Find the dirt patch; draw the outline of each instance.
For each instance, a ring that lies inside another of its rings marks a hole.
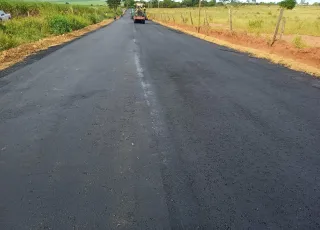
[[[279,39],[280,35],[278,35],[278,39],[286,42],[292,44],[294,39],[298,36],[301,37],[302,40],[305,45],[309,47],[320,47],[320,37],[318,36],[305,35],[293,34],[283,34],[281,38],[281,40],[280,37]],[[219,31],[224,30],[226,33],[229,29],[229,28],[227,24],[223,24],[211,23],[210,22],[209,27],[211,27],[213,31],[214,30]],[[271,38],[274,35],[272,34],[262,33],[259,35],[258,35],[254,33],[246,33],[252,37],[262,37],[267,40]],[[246,34],[245,31],[237,30],[238,33],[242,33]]]
[[[197,33],[197,28],[189,25],[181,25],[159,22],[159,23],[184,32],[208,41],[233,48],[241,51],[250,53],[257,57],[266,58],[276,63],[284,65],[292,69],[309,73],[315,75],[320,76],[320,47],[307,48],[299,49],[293,46],[293,44],[284,40],[278,41],[271,47],[270,42],[266,37],[262,36],[259,37],[248,34],[244,32],[236,32],[232,33],[228,31],[218,31],[208,27],[200,27],[200,33]]]
[[[62,44],[70,41],[82,36],[87,33],[91,32],[109,24],[114,20],[110,19],[101,22],[84,28],[73,32],[62,35],[45,38],[38,41],[26,44],[21,45],[17,47],[0,52],[0,71],[7,68],[25,59],[25,58],[42,50],[46,50],[50,47]]]

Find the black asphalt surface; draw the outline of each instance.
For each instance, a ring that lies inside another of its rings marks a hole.
[[[134,24],[127,15],[109,26],[73,42],[31,64],[26,65],[0,79],[0,229],[244,229],[320,229],[320,82],[312,77],[285,68],[166,28],[149,21],[145,24]]]

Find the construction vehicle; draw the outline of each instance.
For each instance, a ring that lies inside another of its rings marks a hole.
[[[139,22],[145,24],[146,16],[146,11],[144,7],[144,4],[140,2],[136,2],[135,5],[135,12],[133,16],[134,23],[138,23]]]

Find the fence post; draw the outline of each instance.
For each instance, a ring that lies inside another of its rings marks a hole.
[[[207,25],[208,26],[209,26],[209,22],[208,22],[206,10],[205,11],[205,18]]]
[[[184,24],[184,19],[182,13],[181,14],[182,23]]]
[[[232,22],[232,10],[233,9],[229,8],[229,23],[230,31],[233,31]]]
[[[198,18],[199,16],[198,21],[198,34],[200,31],[200,23],[201,9],[201,0],[199,0],[199,9]]]
[[[190,18],[192,26],[194,25],[191,12],[190,10]]]
[[[275,43],[279,28],[281,19],[282,19],[284,8],[282,8],[281,7],[280,12],[276,26],[273,38],[271,45],[271,46]]]
[[[280,37],[280,41],[282,39],[282,35],[283,35],[285,29],[286,19],[287,18],[283,18],[282,21],[282,25]]]

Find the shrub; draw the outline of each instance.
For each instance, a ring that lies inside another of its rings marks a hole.
[[[19,44],[18,40],[14,38],[11,36],[4,34],[1,30],[0,32],[0,51],[1,51],[17,46]]]
[[[48,17],[47,20],[48,25],[49,29],[50,32],[56,35],[67,33],[72,31],[72,27],[70,22],[66,16],[62,15],[53,15],[55,16]]]
[[[89,14],[88,16],[87,14],[88,21],[89,19],[91,23],[94,24],[102,21],[104,18],[103,16],[95,14]],[[106,15],[105,17],[107,17]]]
[[[71,30],[76,30],[81,29],[91,24],[92,24],[89,20],[83,17],[71,15],[69,16],[68,17],[68,21],[70,25]]]
[[[306,47],[306,45],[303,41],[301,37],[302,36],[297,36],[293,39],[293,43],[296,48],[301,49],[305,47]]]
[[[262,28],[263,20],[250,20],[249,23],[249,28],[254,29],[258,29]]]

